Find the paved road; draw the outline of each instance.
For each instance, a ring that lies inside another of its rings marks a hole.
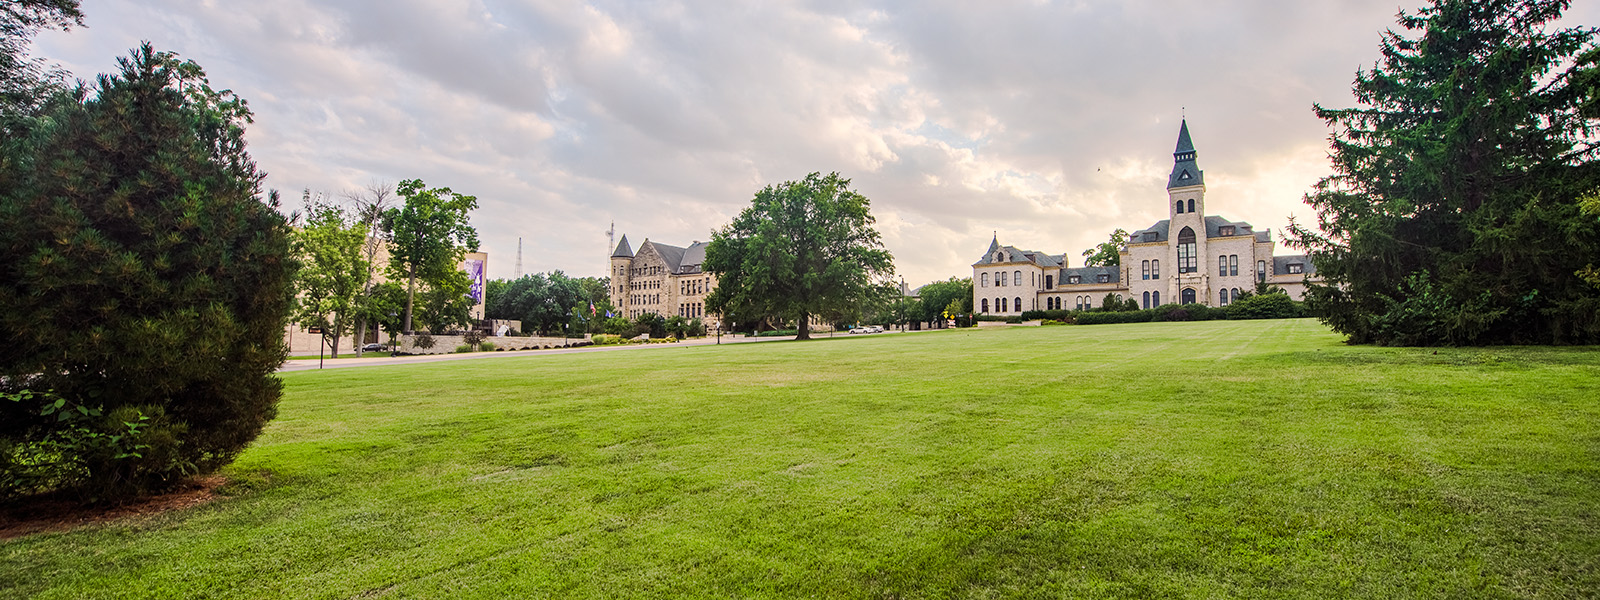
[[[593,346],[564,349],[479,352],[456,354],[422,355],[394,357],[384,356],[332,359],[320,361],[325,369],[468,360],[594,352],[664,349],[718,344],[717,338],[709,337],[701,339],[690,339],[674,343],[621,345],[615,346]],[[319,369],[319,359],[289,359],[277,372],[286,372]],[[794,337],[737,337],[725,335],[721,340],[722,344],[792,341]],[[823,332],[812,332],[815,337],[832,337]],[[836,332],[836,337],[846,337],[845,332]],[[916,333],[891,331],[885,333]]]
[[[446,361],[485,359],[593,352],[658,349],[718,344],[717,339],[712,337],[703,339],[690,339],[674,343],[642,344],[537,350],[501,351],[391,357],[383,356],[332,359],[321,361],[323,369],[422,363]],[[319,369],[319,359],[289,359],[277,372],[286,372]],[[794,337],[766,337],[762,338],[723,336],[721,340],[723,344],[794,340]]]

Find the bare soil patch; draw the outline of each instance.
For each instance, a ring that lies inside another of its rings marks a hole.
[[[48,494],[0,506],[0,540],[7,540],[44,532],[68,531],[86,525],[100,524],[147,517],[171,511],[181,510],[208,503],[217,497],[216,490],[228,481],[221,474],[189,479],[168,492],[119,505],[87,504],[58,495]]]

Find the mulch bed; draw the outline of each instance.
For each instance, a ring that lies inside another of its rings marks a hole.
[[[216,498],[216,489],[228,481],[219,474],[187,480],[168,492],[119,505],[87,504],[59,495],[49,494],[24,499],[0,506],[0,540],[7,540],[37,533],[67,531],[83,526],[135,519],[202,505]]]

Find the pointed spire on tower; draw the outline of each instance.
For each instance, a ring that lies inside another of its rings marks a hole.
[[[614,258],[631,258],[635,255],[628,242],[625,233],[611,256]]]
[[[1168,189],[1192,186],[1203,185],[1203,172],[1198,168],[1196,160],[1197,153],[1187,127],[1186,118],[1181,123],[1179,135],[1174,155],[1174,167],[1169,179]]]

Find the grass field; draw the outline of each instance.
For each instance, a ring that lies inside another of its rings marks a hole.
[[[958,598],[1043,597],[1262,598],[1579,598],[1600,593],[1600,348],[1397,349],[1346,346],[1313,320],[1010,328],[310,371],[288,374],[279,418],[232,468],[226,497],[203,507],[133,521],[0,542],[0,598],[548,598],[687,597]]]

